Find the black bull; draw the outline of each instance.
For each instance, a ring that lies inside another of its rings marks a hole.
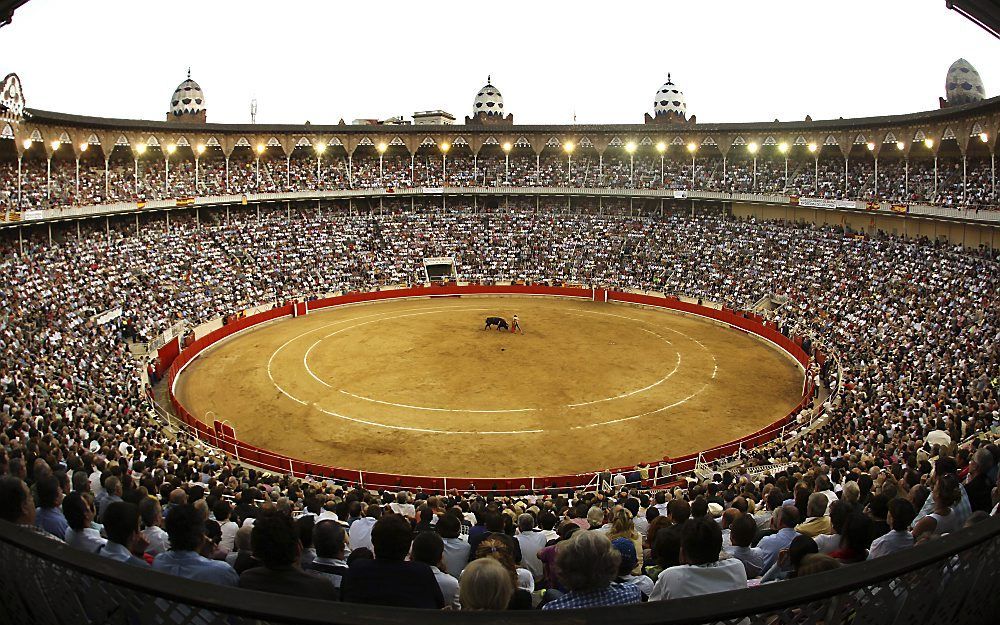
[[[485,326],[484,330],[488,330],[491,326],[496,325],[498,330],[505,330],[510,329],[506,320],[500,317],[487,317],[485,321]]]

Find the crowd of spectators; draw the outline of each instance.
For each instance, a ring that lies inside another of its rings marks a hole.
[[[666,189],[795,195],[828,199],[872,200],[962,208],[985,208],[997,206],[992,164],[988,159],[970,159],[964,179],[961,160],[941,158],[935,177],[933,160],[884,160],[879,162],[877,188],[873,159],[848,159],[829,158],[789,161],[787,178],[783,159],[711,158],[679,159],[638,156],[633,159],[609,156],[602,159],[584,155],[571,158],[548,155],[499,157],[442,156],[438,154],[353,158],[333,155],[317,158],[297,149],[291,157],[256,157],[238,152],[227,160],[220,156],[200,159],[197,168],[193,159],[171,158],[169,168],[163,158],[143,157],[137,161],[114,155],[109,162],[83,158],[79,165],[79,191],[76,161],[52,159],[50,172],[47,161],[27,158],[22,161],[20,208],[26,210],[55,207],[218,195],[379,188],[494,186],[509,185],[536,187],[562,186],[634,189]],[[0,212],[18,209],[17,163],[0,163]]]
[[[90,225],[84,230],[2,241],[0,300],[0,518],[98,555],[200,581],[345,602],[453,609],[558,609],[661,601],[759,585],[845,566],[911,548],[998,513],[996,428],[1000,427],[1000,275],[996,250],[965,250],[938,242],[853,234],[836,227],[742,220],[719,214],[560,214],[558,204],[431,210],[396,201],[379,211],[238,209],[160,221]],[[596,492],[547,485],[541,492],[413,492],[364,489],[355,484],[266,473],[239,463],[168,428],[151,409],[152,390],[130,348],[181,321],[190,325],[271,302],[422,280],[422,258],[453,255],[461,280],[540,282],[554,280],[687,295],[749,311],[764,295],[781,304],[765,313],[784,333],[806,336],[837,365],[814,372],[830,393],[822,425],[794,440],[756,450],[740,465],[669,490],[612,479]],[[95,315],[119,307],[122,315],[100,324]]]

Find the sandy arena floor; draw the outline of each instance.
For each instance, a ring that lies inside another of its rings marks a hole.
[[[187,367],[177,382],[177,398],[198,418],[229,420],[241,440],[293,457],[334,466],[416,475],[476,476],[558,475],[626,465],[703,450],[750,433],[786,414],[801,397],[802,376],[795,363],[772,346],[745,334],[701,319],[644,307],[536,297],[464,297],[396,301],[336,308],[250,330],[212,348]],[[518,313],[525,335],[483,330],[485,316],[510,317]]]

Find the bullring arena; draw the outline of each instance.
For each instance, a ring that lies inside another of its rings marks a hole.
[[[389,473],[483,477],[566,475],[696,453],[751,433],[787,414],[802,399],[803,379],[798,363],[772,345],[739,330],[694,317],[650,308],[566,298],[468,296],[395,300],[334,308],[248,330],[216,345],[186,367],[176,382],[176,398],[195,415],[228,422],[244,442],[295,458],[324,464]],[[495,314],[509,318],[517,313],[525,334],[483,329],[483,317]],[[232,390],[224,395],[215,392],[222,384]]]
[[[1000,417],[1000,193],[997,188],[1000,97],[987,97],[1000,57],[917,3],[812,3],[693,3],[602,8],[602,33],[628,33],[624,46],[599,45],[592,13],[556,3],[382,7],[377,4],[217,2],[153,8],[149,2],[63,2],[58,17],[20,39],[6,37],[47,3],[0,0],[0,58],[16,62],[0,85],[0,624],[455,625],[997,625],[1000,608]],[[145,84],[180,70],[187,54],[197,59],[155,120],[145,104]],[[131,33],[145,46],[96,51],[80,33]],[[1000,39],[1000,8],[985,0],[952,0],[950,9],[990,8],[974,19]],[[947,69],[943,94],[929,94],[906,61]],[[864,46],[809,46],[861,28],[869,35]],[[302,30],[333,23],[342,55]],[[268,44],[248,55],[231,45],[241,32]],[[252,101],[244,124],[232,102],[260,88]],[[919,33],[924,47],[898,45],[900,33]],[[452,89],[467,89],[469,102],[455,110]],[[104,9],[97,24],[81,6]]]

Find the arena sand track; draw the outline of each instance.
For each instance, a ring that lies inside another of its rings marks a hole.
[[[229,420],[241,440],[289,456],[328,465],[414,475],[481,476],[555,475],[581,472],[700,451],[748,434],[787,414],[801,397],[802,374],[794,363],[770,344],[705,320],[645,307],[550,298],[468,297],[403,300],[335,308],[249,330],[207,351],[186,368],[177,383],[177,398],[198,418]],[[525,335],[483,329],[485,316],[510,317],[517,313]]]

